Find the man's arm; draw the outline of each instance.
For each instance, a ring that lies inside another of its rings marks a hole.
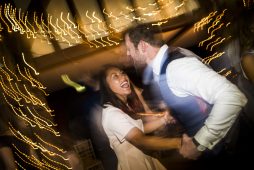
[[[243,93],[233,84],[224,77],[218,74],[194,57],[188,57],[176,60],[171,62],[167,70],[168,80],[170,87],[175,95],[184,97],[188,95],[192,95],[200,97],[209,103],[214,105],[206,121],[204,126],[198,131],[194,137],[198,143],[204,146],[209,149],[212,149],[226,134],[234,122],[238,115],[242,107],[246,104],[247,100]],[[194,54],[190,53],[192,55]]]

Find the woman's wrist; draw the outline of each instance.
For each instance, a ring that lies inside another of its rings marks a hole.
[[[162,125],[166,126],[167,125],[167,121],[166,118],[162,117],[161,116],[160,120],[162,123]]]

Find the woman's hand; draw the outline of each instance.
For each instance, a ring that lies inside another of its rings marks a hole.
[[[170,111],[166,110],[167,111],[163,111],[162,114],[163,115],[161,119],[163,119],[165,125],[168,124],[175,124],[176,123],[176,119],[170,114]]]

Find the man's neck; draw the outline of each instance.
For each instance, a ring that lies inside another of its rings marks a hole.
[[[148,64],[151,63],[151,60],[152,62],[158,53],[160,49],[160,47],[156,47],[152,46],[151,47],[148,53],[148,57],[146,58],[148,58],[147,62]]]

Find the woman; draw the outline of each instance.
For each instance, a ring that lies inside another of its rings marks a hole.
[[[163,126],[173,120],[166,111],[164,115],[153,120],[145,123],[142,122],[140,114],[136,113],[144,112],[144,108],[127,75],[119,68],[115,66],[107,66],[103,71],[100,78],[100,85],[102,96],[102,103],[103,107],[102,116],[102,125],[109,139],[112,148],[116,154],[118,159],[118,169],[128,170],[139,169],[137,170],[155,169],[157,170],[166,169],[158,160],[143,153],[141,149],[153,149],[157,150],[174,149],[179,149],[181,145],[181,138],[162,138],[154,136],[146,136],[145,134],[153,131]]]
[[[240,36],[241,56],[241,65],[243,74],[246,79],[248,79],[254,86],[254,9],[253,7],[249,9],[242,12],[240,22]]]

